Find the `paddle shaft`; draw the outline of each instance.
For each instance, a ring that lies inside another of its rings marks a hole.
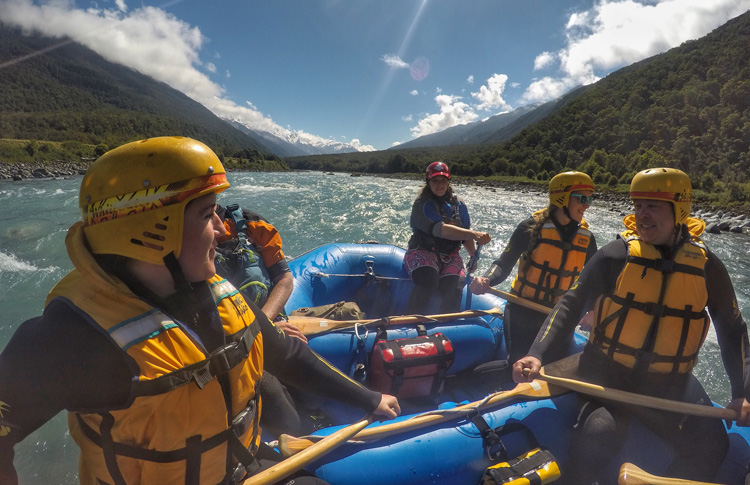
[[[625,463],[621,466],[618,478],[618,485],[719,485],[714,483],[702,482],[698,482],[690,480],[674,478],[662,477],[649,474],[632,463]]]
[[[358,422],[341,429],[323,439],[304,450],[253,476],[246,480],[243,485],[262,485],[275,483],[282,478],[291,474],[297,471],[335,449],[364,428],[374,420],[371,415]]]
[[[476,265],[481,253],[482,244],[478,244],[466,267],[465,272],[466,273],[463,285],[466,289],[466,307],[471,309],[472,292],[467,288],[470,284],[471,280],[471,273]]]
[[[420,414],[406,420],[375,427],[367,428],[356,434],[355,438],[359,440],[375,440],[455,419],[463,413],[473,410],[482,411],[495,406],[499,403],[516,398],[542,399],[565,393],[565,388],[554,386],[549,386],[543,381],[533,381],[525,383],[521,383],[511,390],[495,393],[483,399],[442,411]],[[579,355],[576,354],[552,363],[543,368],[564,372],[577,362]],[[297,449],[312,445],[312,441],[300,438],[296,440],[305,441]]]
[[[423,323],[428,323],[436,321],[446,321],[488,315],[503,316],[503,311],[496,307],[489,310],[467,310],[462,312],[431,315],[416,315],[396,316],[385,319],[353,320],[348,320],[340,321],[314,317],[309,317],[289,316],[289,322],[295,325],[302,330],[305,335],[312,335],[333,330],[353,327],[358,324],[366,324],[380,323],[388,325],[405,325]]]
[[[530,383],[521,383],[511,390],[494,394],[488,399],[480,400],[442,411],[420,414],[406,420],[365,429],[356,434],[354,438],[360,441],[371,441],[380,439],[452,420],[463,416],[473,409],[480,411],[484,410],[501,402],[515,398],[527,398],[540,399],[550,397],[554,394],[550,391],[550,387],[544,381],[535,381]],[[313,441],[303,438],[297,438],[286,436],[287,441],[281,450],[293,452],[298,450],[307,449],[313,445]],[[560,388],[552,388],[556,390]]]
[[[507,292],[489,287],[487,292],[500,297],[509,302],[512,302],[519,305],[548,315],[551,311],[551,308],[541,304],[520,297]]]
[[[613,389],[573,379],[552,376],[542,373],[537,379],[585,394],[619,402],[697,416],[721,419],[737,420],[738,416],[735,410],[671,400]]]

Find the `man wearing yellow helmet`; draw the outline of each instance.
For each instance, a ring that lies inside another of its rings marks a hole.
[[[712,406],[710,398],[691,372],[712,320],[731,387],[732,399],[728,406],[739,413],[738,425],[750,425],[750,381],[744,378],[750,374],[747,328],[738,308],[732,283],[725,267],[700,239],[706,223],[690,216],[692,188],[687,174],[673,168],[655,168],[638,172],[631,182],[630,195],[636,212],[624,218],[625,229],[616,240],[602,248],[584,268],[578,281],[558,302],[527,355],[513,365],[513,377],[518,382],[529,381],[538,375],[542,360],[573,331],[579,317],[593,301],[594,324],[578,366],[579,378],[597,384],[636,393]],[[665,473],[670,476],[711,483],[726,454],[728,440],[722,421],[583,399],[576,429],[575,445],[571,451],[573,463],[564,473],[566,483],[589,484],[602,477],[597,476],[620,450],[627,433],[629,419],[634,416],[674,447],[675,456]]]
[[[303,342],[280,333],[257,306],[246,302],[234,287],[215,273],[214,259],[218,236],[226,231],[215,211],[217,193],[230,186],[218,157],[205,145],[189,138],[161,137],[130,143],[110,151],[94,162],[83,178],[79,200],[83,220],[70,227],[65,243],[75,268],[49,293],[43,315],[22,324],[0,356],[0,400],[3,404],[0,438],[0,483],[17,483],[13,464],[13,446],[64,408],[68,410],[71,435],[81,449],[79,476],[81,483],[236,483],[279,457],[260,441],[259,418],[262,409],[256,387],[264,368],[301,389],[318,392],[390,419],[400,412],[396,398],[372,392],[345,377],[312,353]],[[294,483],[323,483],[314,477],[300,477]]]
[[[491,287],[501,283],[509,276],[520,257],[518,272],[510,293],[551,308],[575,281],[584,264],[597,250],[596,240],[583,216],[591,203],[594,189],[593,182],[586,173],[572,171],[558,174],[551,179],[549,185],[549,204],[547,208],[537,211],[529,218],[519,223],[500,257],[495,261],[484,277],[477,277],[470,283],[470,290],[476,294],[483,294]],[[505,306],[504,330],[509,362],[514,362],[526,354],[547,314],[510,302]],[[562,345],[559,349],[560,357],[566,353],[569,345]]]

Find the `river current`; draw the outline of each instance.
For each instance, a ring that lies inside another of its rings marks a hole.
[[[237,202],[261,214],[279,229],[283,239],[285,255],[290,258],[328,242],[376,241],[405,247],[411,233],[408,223],[412,203],[422,185],[420,181],[314,172],[272,173],[233,172],[229,176],[231,187],[218,197],[222,203]],[[0,295],[0,349],[4,348],[16,328],[25,320],[41,313],[47,291],[72,268],[64,246],[66,229],[80,217],[78,202],[79,177],[60,180],[32,180],[0,183],[0,279],[4,287]],[[483,249],[477,274],[482,274],[499,254],[518,223],[548,202],[545,194],[541,192],[458,184],[453,188],[469,207],[473,227],[490,233],[494,240]],[[15,464],[21,484],[77,484],[78,449],[68,434],[65,413],[61,413],[16,447]],[[750,234],[704,234],[704,240],[726,265],[745,316],[750,319]],[[729,388],[714,333],[711,329],[695,372],[715,402],[725,405],[729,399]],[[612,240],[622,228],[621,220],[630,207],[626,205],[599,204],[597,200],[585,214],[600,247]],[[508,291],[510,278],[497,288]]]

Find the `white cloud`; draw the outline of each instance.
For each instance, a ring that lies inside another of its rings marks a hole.
[[[572,13],[565,28],[566,45],[556,54],[545,52],[535,58],[535,69],[546,64],[552,56],[559,59],[560,76],[556,78],[545,78],[532,82],[523,95],[523,100],[530,102],[550,100],[562,94],[559,90],[598,81],[599,75],[666,51],[686,41],[704,36],[714,29],[750,9],[750,0],[598,0],[590,10]]]
[[[469,84],[473,84],[474,82],[474,77],[473,75],[469,75],[466,81]]]
[[[359,151],[362,152],[376,151],[376,149],[371,145],[362,145],[359,139],[354,138],[349,142],[348,143]]]
[[[438,132],[450,127],[475,121],[478,117],[471,106],[461,101],[461,97],[445,95],[439,95],[434,98],[440,109],[440,112],[436,114],[431,114],[420,120],[416,126],[410,129],[413,138],[414,138]]]
[[[545,77],[533,81],[527,88],[523,95],[523,100],[530,102],[542,102],[557,98],[561,96],[574,87],[575,83],[569,78],[564,78],[560,79],[549,77]]]
[[[410,65],[401,59],[398,55],[392,54],[386,54],[381,56],[381,60],[390,67],[401,69],[409,69]]]
[[[412,96],[418,96],[419,94],[418,90],[415,89],[411,91],[408,93]]]
[[[436,94],[441,94],[442,92],[442,88],[438,87],[437,86],[435,90]]]
[[[209,72],[214,73],[216,73],[217,70],[216,65],[210,62],[206,64],[206,68]]]
[[[409,122],[413,121],[413,115],[411,114],[401,117],[402,121]]]
[[[226,91],[199,69],[202,65],[199,53],[206,39],[197,27],[193,27],[161,9],[152,7],[141,7],[129,12],[124,0],[116,0],[116,9],[102,9],[95,5],[87,10],[77,9],[71,0],[54,0],[46,4],[37,5],[31,0],[1,1],[0,18],[3,22],[20,27],[25,31],[38,32],[51,37],[67,37],[91,49],[110,61],[130,67],[178,90],[202,104],[218,116],[238,121],[255,130],[266,131],[279,135],[307,135],[311,139],[324,140],[319,137],[301,132],[293,132],[275,124],[271,118],[265,116],[248,101],[248,107],[240,106],[224,97]],[[207,70],[215,72],[214,64],[207,64]]]
[[[549,52],[545,51],[540,54],[535,58],[534,63],[534,70],[539,70],[549,66],[553,63],[555,59],[555,55]]]
[[[502,96],[508,76],[504,74],[493,74],[493,76],[487,80],[487,84],[480,87],[479,92],[472,92],[471,96],[481,102],[475,109],[487,111],[491,109],[499,108],[507,110],[512,109],[505,101]]]

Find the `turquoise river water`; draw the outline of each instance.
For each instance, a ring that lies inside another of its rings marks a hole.
[[[261,214],[278,228],[283,238],[285,255],[290,258],[327,242],[377,241],[405,247],[411,232],[408,223],[411,205],[421,185],[420,181],[312,172],[277,173],[235,173],[230,174],[231,187],[220,196],[220,202],[237,201]],[[0,203],[4,208],[0,213],[0,279],[4,287],[0,295],[0,349],[4,348],[16,328],[25,320],[41,313],[46,293],[71,267],[63,244],[67,228],[80,217],[77,200],[80,177],[61,180],[35,180],[0,183]],[[483,249],[478,274],[483,273],[502,249],[518,222],[548,203],[544,193],[459,184],[454,188],[470,208],[473,227],[490,233],[494,240]],[[78,450],[67,432],[66,413],[61,413],[16,447],[15,464],[22,484],[76,484]],[[704,234],[704,241],[725,263],[733,280],[741,308],[750,316],[750,234]],[[716,403],[727,404],[729,391],[714,333],[710,331],[696,372]],[[585,213],[600,246],[612,240],[622,227],[621,219],[629,207],[600,204],[596,203]],[[507,291],[510,285],[507,280],[498,288]]]

